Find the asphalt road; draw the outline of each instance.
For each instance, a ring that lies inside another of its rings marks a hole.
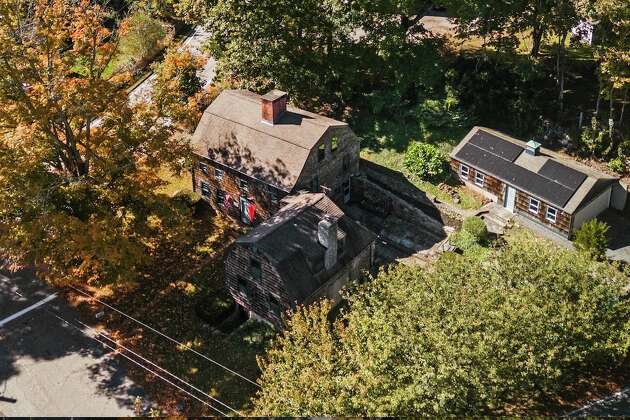
[[[11,274],[0,271],[0,416],[133,416],[135,396],[143,396],[143,390],[131,382],[116,355],[88,336],[89,330],[78,329],[78,314],[65,304],[62,297],[57,297],[28,271]],[[30,308],[39,303],[38,307]]]

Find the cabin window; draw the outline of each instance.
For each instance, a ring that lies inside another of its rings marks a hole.
[[[339,139],[335,136],[331,138],[331,152],[335,153],[338,148],[339,143]]]
[[[479,186],[480,187],[484,187],[485,179],[485,175],[482,173],[478,171],[477,171],[475,175],[475,182],[474,180],[475,185]]]
[[[530,197],[529,199],[529,203],[528,208],[529,212],[536,214],[538,214],[540,205],[540,202],[536,199]]]
[[[348,172],[348,171],[350,167],[350,156],[347,154],[343,156],[342,165],[343,171],[344,173]]]
[[[557,209],[552,207],[548,207],[546,213],[546,219],[551,222],[555,224],[557,219]]]
[[[274,314],[278,316],[281,314],[282,310],[282,306],[281,306],[279,298],[277,296],[270,294],[268,294],[267,299],[269,310]]]
[[[325,158],[325,151],[326,145],[324,144],[320,144],[318,148],[318,161],[320,162],[324,160]]]
[[[205,197],[209,197],[210,195],[210,189],[209,184],[203,181],[201,181],[200,184],[201,195]]]
[[[219,189],[217,189],[216,196],[216,204],[220,206],[225,206],[225,193],[223,190]]]
[[[251,260],[250,258],[250,273],[254,279],[259,280],[261,279],[262,275],[261,263],[257,260],[252,258]]]
[[[224,171],[220,169],[216,168],[214,170],[214,174],[215,178],[217,181],[221,181],[224,175]]]
[[[463,164],[460,164],[460,176],[463,178],[468,179],[469,175],[469,167]]]
[[[199,169],[203,174],[208,175],[208,165],[206,163],[200,162],[199,163]]]
[[[239,180],[239,187],[242,192],[248,192],[248,183],[246,180],[240,179]]]

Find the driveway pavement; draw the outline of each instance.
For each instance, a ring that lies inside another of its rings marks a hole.
[[[29,271],[23,271],[11,276],[5,272],[0,273],[0,416],[133,416],[135,396],[143,396],[142,389],[130,381],[118,357],[78,329],[77,313],[38,281]],[[73,324],[68,325],[62,319]]]
[[[626,417],[630,416],[630,388],[627,388],[609,397],[602,400],[596,401],[584,407],[569,414],[569,416],[577,416],[618,417]]]
[[[200,27],[196,27],[193,32],[182,44],[180,49],[187,48],[195,55],[202,55],[206,57],[205,65],[199,70],[197,74],[201,81],[203,88],[207,87],[213,80],[215,75],[216,60],[212,57],[208,57],[202,50],[204,44],[210,35],[207,31]],[[129,93],[129,103],[132,105],[142,102],[146,102],[150,101],[155,83],[156,75],[152,74]]]

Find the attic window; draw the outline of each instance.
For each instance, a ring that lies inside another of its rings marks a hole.
[[[214,170],[214,174],[215,178],[217,181],[221,181],[224,175],[224,171],[220,169],[216,168]]]
[[[318,148],[318,161],[320,162],[324,160],[325,158],[325,148],[326,148],[325,144],[320,144]]]
[[[269,309],[274,315],[279,316],[282,311],[282,307],[279,299],[276,295],[268,294],[267,299],[267,301]]]
[[[529,203],[528,208],[529,212],[533,213],[534,214],[538,214],[540,205],[540,202],[536,199],[530,197],[529,199]]]
[[[331,140],[331,152],[333,152],[334,153],[338,148],[339,140],[335,135]]]
[[[206,175],[208,175],[208,165],[206,163],[200,162],[199,163],[199,168],[202,173]]]
[[[249,282],[244,278],[238,275],[237,280],[238,291],[242,296],[247,297],[249,294]]]
[[[262,275],[261,263],[257,260],[252,258],[251,260],[250,258],[250,273],[254,279],[259,280],[261,279]]]

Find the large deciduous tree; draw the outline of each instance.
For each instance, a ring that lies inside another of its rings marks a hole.
[[[332,324],[327,316],[329,308],[326,303],[298,309],[288,321],[286,330],[259,362],[262,369],[261,389],[255,401],[255,413],[259,415],[290,416],[327,415],[449,415],[490,414],[524,412],[540,398],[555,396],[562,387],[597,369],[614,367],[627,356],[630,328],[630,302],[620,297],[630,278],[607,263],[599,263],[524,234],[512,237],[504,248],[481,253],[446,254],[431,270],[401,266],[392,268],[350,293],[349,304]]]
[[[163,183],[156,175],[158,168],[166,164],[176,171],[181,169],[188,154],[188,145],[174,136],[175,125],[164,125],[159,111],[146,103],[130,108],[123,86],[126,81],[124,74],[105,80],[102,76],[117,47],[117,35],[103,25],[107,10],[84,0],[0,0],[0,253],[17,265],[35,265],[48,280],[61,283],[73,281],[116,282],[136,280],[155,254],[164,246],[186,237],[187,213],[154,191]]]

